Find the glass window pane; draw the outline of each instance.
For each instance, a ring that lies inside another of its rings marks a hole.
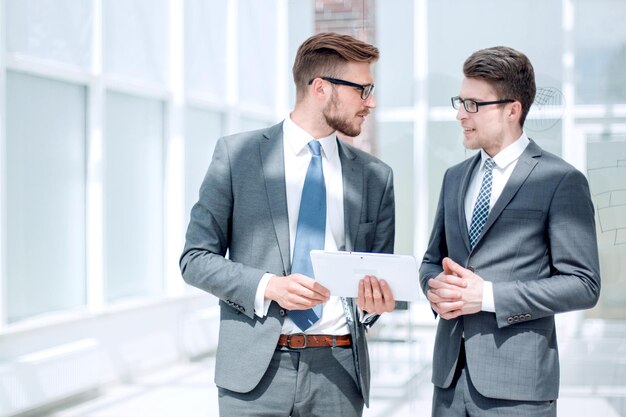
[[[277,11],[277,2],[260,2],[256,0],[239,0],[238,4],[239,22],[239,35],[238,54],[239,64],[239,94],[241,102],[274,108],[276,96],[276,68],[277,58],[276,54],[277,32],[276,24],[271,24],[267,22],[274,22]]]
[[[7,28],[7,53],[18,53],[42,59],[46,59],[84,67],[90,66],[92,56],[91,45],[93,31],[92,22],[92,2],[80,0],[8,0],[6,4]]]
[[[288,70],[288,79],[286,80],[289,84],[289,107],[292,108],[295,104],[295,86],[291,70],[294,62],[298,47],[309,37],[315,32],[314,19],[315,21],[315,8],[313,0],[288,0],[288,22],[289,27],[288,44],[288,58],[287,62]]]
[[[227,0],[186,0],[185,5],[185,71],[186,75],[185,86],[188,91],[206,92],[217,97],[225,98],[226,94],[227,46],[226,32],[227,12]]]
[[[152,295],[160,293],[163,283],[163,104],[158,101],[109,92],[106,98],[106,114],[104,151],[105,167],[104,195],[105,205],[105,263],[106,299],[110,301],[125,297]]]
[[[103,7],[104,69],[107,74],[112,75],[137,79],[144,82],[166,85],[168,74],[169,23],[168,18],[169,2],[165,0],[108,0],[102,2]]]
[[[602,276],[602,290],[599,302],[595,309],[590,311],[589,315],[610,319],[624,319],[626,315],[626,272],[623,267],[626,256],[626,137],[622,135],[589,135],[588,140],[587,152],[588,176],[592,198],[596,211],[596,229],[597,233]]]
[[[12,322],[42,313],[79,307],[85,304],[85,116],[86,91],[84,87],[13,72],[7,72],[6,127],[6,187],[7,245],[6,252],[8,321]]]
[[[217,139],[222,135],[222,116],[220,113],[191,108],[185,109],[185,178],[186,222],[188,224],[190,211],[193,205],[198,199],[199,190],[209,165]]]
[[[414,40],[413,0],[399,0],[391,7],[383,2],[376,2],[376,44],[379,48],[381,55],[379,62],[375,66],[376,89],[375,94],[380,106],[413,106],[414,72],[413,60]]]
[[[456,121],[434,122],[428,123],[428,154],[427,158],[428,164],[428,220],[429,230],[426,232],[429,236],[431,230],[438,205],[443,178],[445,171],[452,166],[474,155],[476,151],[466,149],[463,144],[463,133],[459,123],[460,122]]]
[[[409,122],[402,123],[378,123],[377,137],[381,138],[378,142],[379,151],[378,155],[381,159],[392,167],[394,174],[394,184],[396,215],[396,227],[395,252],[405,254],[413,254],[414,209],[415,210],[413,199],[414,191],[413,154],[413,124]]]
[[[561,149],[562,145],[561,140],[563,129],[562,120],[565,113],[565,98],[559,88],[548,86],[551,83],[547,83],[542,86],[538,86],[537,93],[534,101],[526,120],[524,124],[524,130],[528,136],[534,140],[544,149],[557,155],[561,155]]]
[[[576,102],[584,104],[622,103],[626,102],[626,34],[626,3],[621,0],[598,0],[594,1],[575,1],[575,12],[574,37],[573,43],[575,50],[575,64]]]
[[[544,122],[550,122],[554,123],[552,127],[546,130],[534,130],[525,126],[525,131],[528,137],[535,141],[541,148],[556,155],[560,156],[562,153],[562,128],[560,120],[544,120]]]

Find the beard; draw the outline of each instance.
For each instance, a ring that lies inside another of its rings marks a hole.
[[[329,103],[323,111],[323,116],[327,125],[333,129],[351,137],[357,137],[361,132],[361,123],[354,123],[354,117],[351,119],[339,113],[337,103],[337,99],[335,94],[333,94]]]

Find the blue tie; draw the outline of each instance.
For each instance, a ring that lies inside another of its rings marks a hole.
[[[305,178],[300,205],[292,263],[291,273],[299,273],[314,278],[310,256],[310,251],[314,249],[324,249],[326,218],[326,190],[322,167],[322,159],[319,141],[313,140],[308,145],[312,153],[312,157]],[[289,317],[303,332],[321,318],[322,304],[311,309],[305,310],[292,310],[288,312]]]
[[[478,197],[475,205],[473,211],[469,235],[471,248],[473,248],[481,234],[488,217],[490,209],[489,205],[491,196],[494,162],[492,158],[487,158],[484,163],[485,171]]]

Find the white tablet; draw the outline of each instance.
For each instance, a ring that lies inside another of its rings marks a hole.
[[[379,254],[356,252],[312,250],[311,255],[312,263],[315,279],[331,291],[331,295],[356,298],[358,294],[358,282],[366,275],[371,275],[384,280],[390,285],[394,298],[398,301],[418,301],[421,293],[417,263],[414,257],[409,255]]]

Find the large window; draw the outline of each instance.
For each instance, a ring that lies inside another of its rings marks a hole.
[[[0,269],[4,302],[1,317],[12,322],[47,312],[112,304],[130,297],[151,298],[170,294],[171,282],[181,279],[170,266],[179,254],[188,215],[209,162],[215,141],[223,134],[266,126],[283,118],[293,103],[291,67],[297,46],[313,32],[314,4],[290,1],[216,0],[117,0],[93,2],[74,0],[44,1],[2,0],[3,20],[0,90],[4,98],[2,140],[2,253]],[[560,155],[583,171],[589,173],[603,137],[623,138],[626,115],[626,87],[622,69],[626,50],[626,9],[620,0],[565,0],[548,3],[539,14],[533,2],[504,3],[492,0],[467,3],[454,1],[400,0],[394,9],[375,1],[375,42],[381,51],[381,60],[374,68],[377,90],[375,151],[395,169],[398,225],[396,250],[421,256],[430,232],[444,170],[472,154],[463,148],[459,128],[448,99],[460,89],[463,59],[480,48],[503,44],[525,51],[534,64],[540,93],[526,124],[526,133],[546,150]],[[483,12],[488,9],[491,16],[507,16],[484,23]],[[468,25],[469,19],[483,24]],[[46,244],[48,251],[36,250]]]
[[[0,0],[0,94],[3,98],[0,132],[0,249],[0,328],[36,317],[45,324],[48,312],[71,316],[77,310],[99,312],[118,305],[139,305],[170,296],[187,294],[177,264],[190,211],[211,158],[216,140],[225,133],[260,128],[279,121],[286,113],[289,102],[293,48],[313,32],[313,2],[272,0],[268,2],[219,0],[119,0],[95,1],[69,0]]]

